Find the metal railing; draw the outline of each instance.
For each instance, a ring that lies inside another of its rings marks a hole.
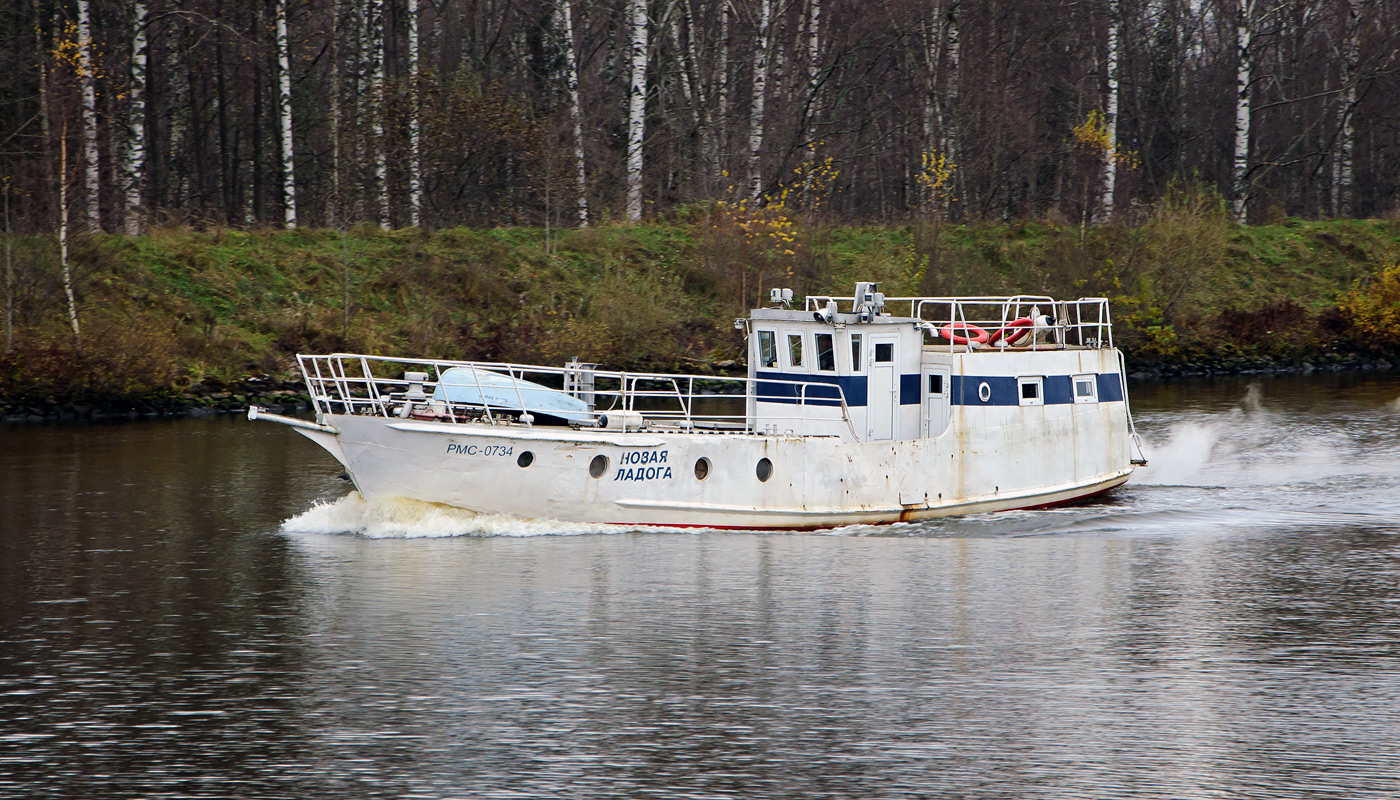
[[[976,349],[1021,348],[1034,350],[1075,348],[1108,349],[1113,347],[1111,316],[1106,298],[1083,298],[1067,301],[1058,301],[1048,296],[1016,295],[1011,296],[915,297],[885,298],[883,308],[886,313],[920,321],[928,339],[935,343],[946,343],[950,348],[969,347]],[[816,312],[826,309],[828,301],[835,301],[839,312],[860,314],[854,297],[808,296],[805,303],[806,311]]]
[[[543,420],[585,428],[698,430],[722,433],[789,433],[806,436],[812,427],[844,424],[855,435],[844,391],[838,385],[803,381],[611,371],[576,362],[560,367],[488,362],[397,358],[340,353],[325,355],[297,355],[318,420],[327,415],[368,415],[459,423],[534,423]],[[568,395],[583,405],[569,408],[547,406],[539,400],[557,399],[557,395]],[[451,399],[449,389],[475,389],[475,396],[467,401]],[[756,402],[768,402],[760,429],[753,416]],[[792,404],[791,415],[768,413],[772,403]],[[444,383],[441,376],[450,369],[469,370],[466,378],[459,371]],[[427,375],[426,380],[411,379],[413,372]],[[435,392],[441,382],[445,391]]]

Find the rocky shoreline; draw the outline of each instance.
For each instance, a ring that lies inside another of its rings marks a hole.
[[[301,380],[281,380],[268,376],[254,376],[232,384],[204,384],[183,392],[124,401],[60,401],[52,399],[7,404],[0,401],[0,423],[13,424],[86,421],[113,421],[155,418],[198,417],[222,414],[242,414],[252,404],[280,413],[292,414],[311,410],[311,400]],[[1227,375],[1282,375],[1348,371],[1381,372],[1396,369],[1397,362],[1355,353],[1328,352],[1304,358],[1264,357],[1230,358],[1207,358],[1199,361],[1167,364],[1127,359],[1127,379],[1135,383]],[[705,365],[710,374],[734,373],[734,361]]]
[[[1397,364],[1389,359],[1370,357],[1356,353],[1335,353],[1329,352],[1302,358],[1278,358],[1264,357],[1203,359],[1199,361],[1165,364],[1127,360],[1127,379],[1134,381],[1149,381],[1188,377],[1207,377],[1217,375],[1309,374],[1321,372],[1356,371],[1372,372],[1393,370]]]

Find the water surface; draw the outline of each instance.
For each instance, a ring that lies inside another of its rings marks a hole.
[[[1362,798],[1400,795],[1400,491],[1397,378],[1331,375],[1130,387],[1152,465],[1102,502],[1070,508],[808,534],[626,531],[490,519],[408,505],[365,506],[352,497],[330,458],[285,428],[232,418],[0,429],[0,797],[541,798],[611,797]]]

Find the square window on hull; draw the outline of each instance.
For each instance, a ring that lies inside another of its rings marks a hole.
[[[1024,377],[1018,379],[1018,385],[1019,405],[1026,406],[1043,404],[1042,377]]]

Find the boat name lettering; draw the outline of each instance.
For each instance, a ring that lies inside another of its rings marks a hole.
[[[658,451],[627,451],[622,454],[620,458],[620,463],[625,464],[645,465],[648,464],[665,464],[668,460],[668,450],[660,450]]]
[[[650,466],[646,467],[619,468],[613,481],[639,481],[646,480],[669,479],[673,476],[670,466]]]
[[[497,457],[503,457],[513,455],[513,446],[505,445],[489,445],[481,446],[473,444],[461,445],[450,442],[447,446],[447,454],[454,455]]]

